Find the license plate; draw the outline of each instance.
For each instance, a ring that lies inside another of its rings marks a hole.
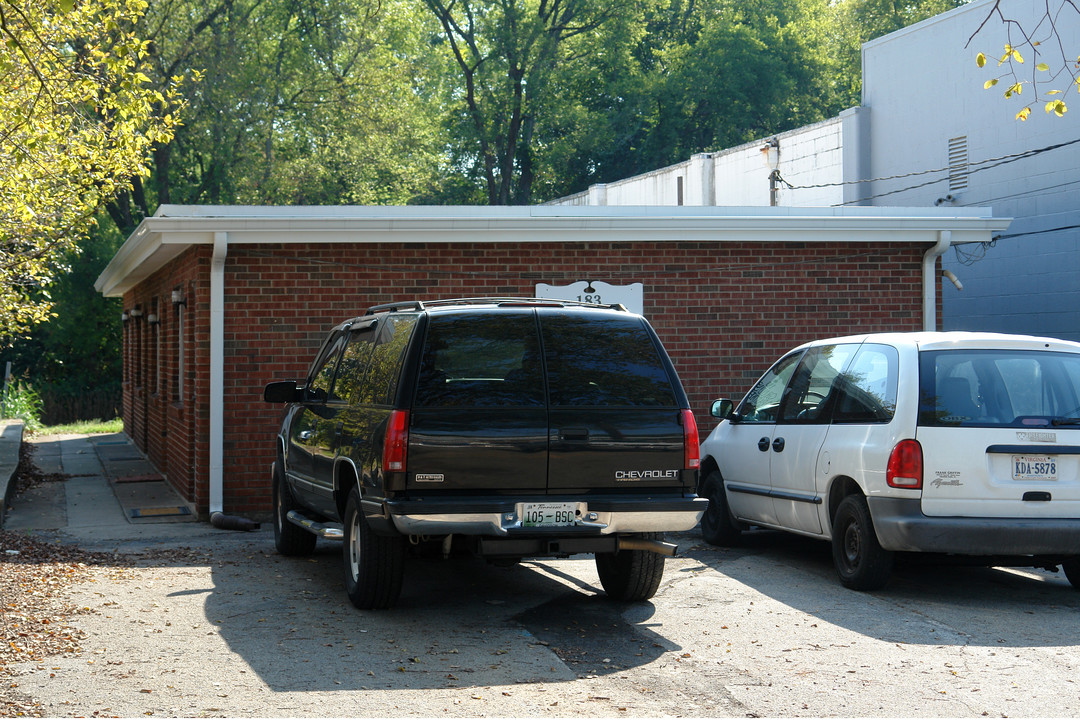
[[[559,527],[573,525],[576,517],[576,503],[524,503],[522,511],[522,526],[535,528],[552,527]]]
[[[1042,456],[1014,455],[1012,459],[1014,480],[1057,480],[1057,456]]]

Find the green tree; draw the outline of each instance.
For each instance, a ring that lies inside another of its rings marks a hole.
[[[0,0],[0,37],[4,45],[0,61],[0,229],[0,342],[10,343],[13,337],[48,317],[51,305],[48,287],[93,224],[95,211],[133,178],[145,175],[149,150],[167,143],[173,134],[180,102],[174,77],[155,90],[149,86],[146,70],[146,44],[134,31],[132,22],[146,10],[143,0]]]
[[[567,95],[559,92],[568,79],[587,85],[596,77],[580,70],[593,58],[615,50],[635,34],[635,20],[640,17],[641,3],[633,0],[424,0],[425,5],[439,24],[441,40],[454,78],[447,88],[456,165],[483,182],[488,204],[526,204],[532,201],[534,186],[547,144],[558,135],[558,115],[566,112]]]
[[[403,0],[223,0],[207,3],[200,0],[153,0],[143,22],[153,67],[150,77],[158,84],[185,68],[198,68],[205,77],[190,98],[191,106],[173,142],[154,151],[152,177],[118,197],[108,210],[125,236],[160,203],[245,204],[403,204],[432,185],[442,165],[434,108],[422,92],[431,54],[418,7]]]

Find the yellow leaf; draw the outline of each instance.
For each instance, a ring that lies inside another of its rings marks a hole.
[[[1058,90],[1052,90],[1047,92],[1047,95],[1054,95],[1061,94],[1062,91]]]
[[[1013,59],[1018,63],[1023,64],[1024,60],[1018,51],[1014,49],[1011,54]]]
[[[984,53],[981,52],[976,55],[976,62],[977,66],[981,68],[985,66],[986,61],[986,57]]]
[[[1026,107],[1016,114],[1016,119],[1023,121],[1027,120],[1029,116],[1031,111],[1030,107]]]
[[[1036,70],[1041,71],[1048,71],[1049,69],[1049,65],[1045,63],[1040,63],[1036,66]]]
[[[984,89],[988,89],[994,86],[998,83],[998,79],[989,79],[991,80],[987,80],[984,84]]]

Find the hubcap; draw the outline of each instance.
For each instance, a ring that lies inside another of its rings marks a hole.
[[[861,547],[858,524],[855,522],[850,522],[845,531],[845,538],[844,547],[846,559],[850,567],[855,567],[859,559]]]
[[[360,554],[361,550],[359,513],[355,513],[353,517],[351,525],[351,532],[349,549],[350,567],[351,573],[354,581],[359,578],[360,566]]]

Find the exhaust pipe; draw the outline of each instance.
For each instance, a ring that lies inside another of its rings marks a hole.
[[[676,556],[678,548],[676,544],[658,540],[639,538],[624,538],[620,537],[618,541],[618,550],[642,550],[657,553],[665,556],[672,557]]]

